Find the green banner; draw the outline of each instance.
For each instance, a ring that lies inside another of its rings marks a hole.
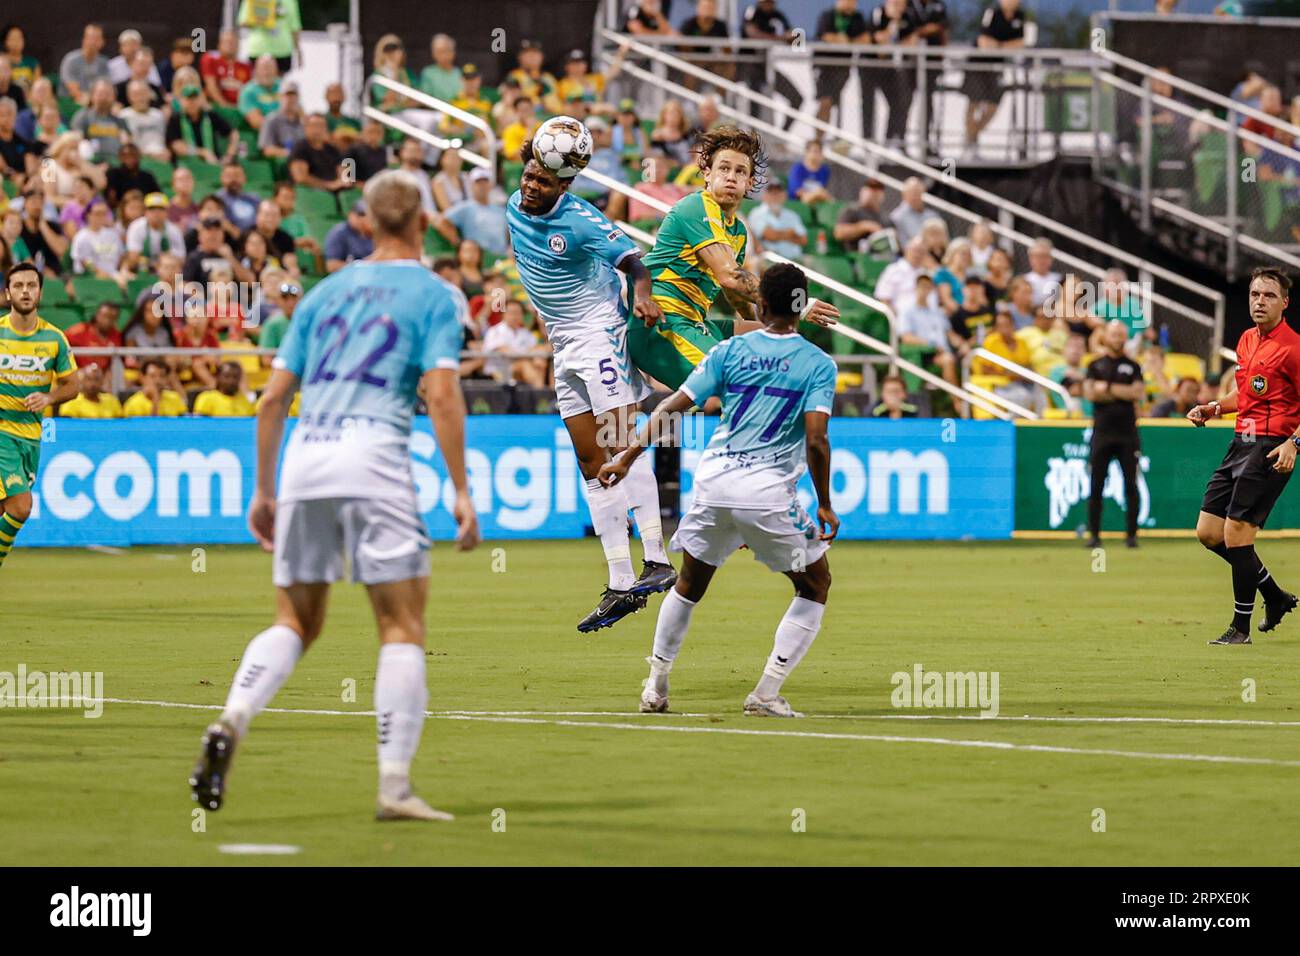
[[[1020,531],[1051,531],[1078,532],[1086,527],[1087,506],[1091,485],[1088,461],[1091,427],[1072,423],[1017,424],[1015,530]],[[1233,434],[1230,426],[1217,425],[1199,429],[1183,422],[1139,426],[1141,445],[1138,478],[1140,501],[1139,528],[1149,530],[1194,529],[1207,481],[1222,460]],[[1123,531],[1125,526],[1124,488],[1119,462],[1112,460],[1104,485],[1102,530]],[[1288,487],[1265,525],[1270,530],[1300,527],[1300,501]]]

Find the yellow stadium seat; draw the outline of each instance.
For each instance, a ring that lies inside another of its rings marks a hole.
[[[1164,368],[1165,376],[1172,384],[1184,378],[1192,378],[1198,381],[1204,381],[1205,375],[1204,361],[1196,355],[1185,353],[1170,352],[1165,355],[1164,362]]]
[[[981,374],[971,374],[968,379],[968,383],[992,392],[999,387],[1007,384],[1010,380],[1008,376]],[[971,409],[972,417],[978,419],[993,419],[993,415],[976,405],[972,404]]]

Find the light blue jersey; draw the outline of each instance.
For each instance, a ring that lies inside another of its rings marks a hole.
[[[301,383],[300,419],[284,458],[279,496],[285,499],[407,494],[410,488],[409,438],[420,378],[431,369],[458,369],[463,337],[462,318],[467,308],[463,293],[413,260],[391,261],[357,260],[324,280],[307,294],[297,308],[273,365],[296,374]]]
[[[694,501],[702,505],[733,508],[761,508],[787,504],[795,499],[795,485],[806,469],[804,413],[812,411],[831,413],[836,384],[837,367],[828,355],[798,334],[781,335],[761,330],[725,340],[710,350],[680,388],[701,406],[708,397],[718,396],[723,404],[722,418],[699,462],[694,479]]]
[[[533,217],[520,208],[520,193],[516,190],[507,203],[507,222],[520,278],[536,311],[543,317],[552,336],[558,333],[562,341],[590,332],[597,332],[626,321],[627,311],[616,266],[628,256],[638,254],[637,246],[592,204],[566,191],[548,214]]]

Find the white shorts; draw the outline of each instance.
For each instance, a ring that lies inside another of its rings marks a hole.
[[[588,412],[599,415],[609,410],[640,402],[652,392],[639,371],[632,365],[628,354],[626,323],[616,325],[556,344],[554,358],[557,407],[562,420]]]
[[[756,558],[774,572],[801,571],[813,564],[825,554],[830,545],[820,539],[816,523],[796,501],[789,508],[745,509],[693,504],[681,520],[670,544],[672,551],[685,551],[699,561],[718,567],[743,544],[748,546]]]
[[[414,501],[395,498],[325,498],[280,502],[275,515],[273,582],[278,588],[300,583],[333,583],[343,576],[345,555],[350,565],[352,582],[370,585],[429,576],[429,538]]]

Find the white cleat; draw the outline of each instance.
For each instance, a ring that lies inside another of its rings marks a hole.
[[[799,718],[805,716],[800,712],[794,711],[784,697],[779,696],[769,700],[761,699],[751,692],[744,702],[743,711],[745,715],[756,716]]]
[[[434,809],[413,793],[404,797],[396,799],[379,796],[376,807],[376,820],[400,820],[451,821],[455,819],[453,814]]]
[[[669,700],[667,694],[661,695],[654,689],[654,681],[646,678],[640,700],[640,713],[667,713]]]

